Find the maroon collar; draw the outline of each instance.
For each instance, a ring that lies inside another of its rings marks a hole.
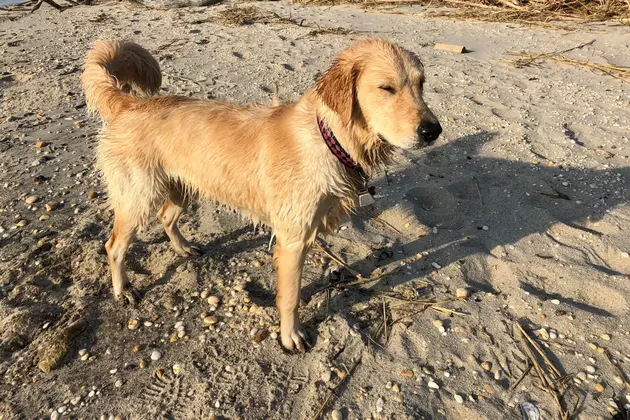
[[[340,144],[329,126],[317,115],[317,122],[319,130],[325,142],[329,149],[336,158],[348,168],[358,171],[363,176],[364,172],[360,164],[354,161],[350,155],[346,152]]]
[[[359,189],[359,206],[362,207],[374,203],[374,199],[371,197],[375,195],[375,186],[368,186],[369,177],[363,169],[360,164],[355,161],[343,148],[328,125],[317,115],[316,117],[319,130],[321,135],[329,149],[332,153],[344,166],[357,172],[361,180],[362,185]]]

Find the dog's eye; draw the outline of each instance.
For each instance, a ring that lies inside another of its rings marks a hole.
[[[379,88],[388,92],[391,94],[395,94],[396,92],[395,88],[394,88],[390,86],[384,85],[385,86],[380,86]]]

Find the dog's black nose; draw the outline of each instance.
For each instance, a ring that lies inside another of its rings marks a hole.
[[[425,142],[430,143],[436,140],[442,132],[442,128],[438,121],[423,121],[419,128],[419,132],[420,136]]]

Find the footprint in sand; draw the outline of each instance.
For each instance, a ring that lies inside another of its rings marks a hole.
[[[413,203],[415,212],[419,220],[428,226],[436,226],[445,229],[457,230],[463,228],[470,218],[476,203],[477,197],[474,193],[475,190],[474,179],[458,181],[445,187],[420,187],[411,189],[406,195],[410,202]]]

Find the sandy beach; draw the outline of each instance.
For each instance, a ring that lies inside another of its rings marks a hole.
[[[562,56],[591,63],[630,66],[630,30],[615,22],[556,27],[459,21],[422,17],[427,9],[417,6],[365,9],[349,6],[307,6],[280,1],[159,10],[121,2],[72,7],[60,13],[45,4],[36,12],[0,9],[0,419],[115,419],[522,419],[522,404],[532,403],[546,420],[568,411],[580,419],[625,419],[630,413],[630,309],[630,83],[600,71],[556,61],[537,61],[518,67],[509,52],[543,53],[568,50]],[[144,296],[136,308],[118,306],[113,299],[104,245],[113,221],[99,173],[94,166],[100,120],[88,115],[79,81],[84,54],[96,39],[127,38],[146,46],[158,59],[164,76],[162,93],[246,103],[271,103],[277,85],[281,102],[296,101],[331,63],[337,53],[356,40],[373,37],[391,39],[417,54],[426,66],[425,98],[445,130],[431,148],[396,154],[395,162],[376,178],[377,200],[375,211],[357,213],[308,254],[300,313],[314,347],[304,354],[287,355],[279,343],[270,232],[211,202],[200,201],[183,217],[181,228],[186,237],[202,245],[204,256],[186,259],[176,255],[158,222],[146,226],[130,250],[127,266],[131,280]],[[469,52],[462,55],[432,48],[437,43],[464,45]]]

